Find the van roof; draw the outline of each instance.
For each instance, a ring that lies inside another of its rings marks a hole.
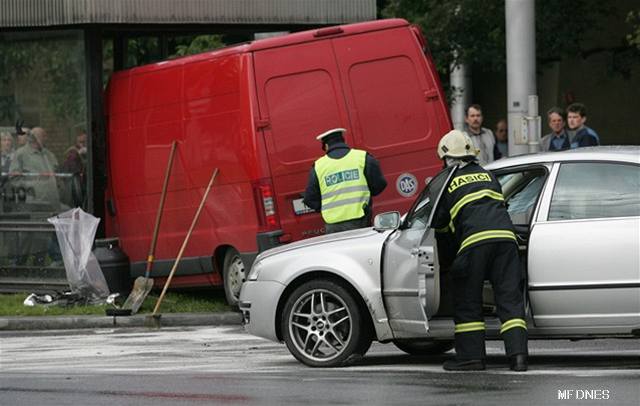
[[[115,76],[126,75],[129,73],[138,73],[171,67],[204,60],[255,51],[314,41],[328,37],[336,37],[380,30],[397,27],[408,26],[409,24],[405,19],[385,19],[344,25],[327,27],[299,32],[281,36],[262,39],[246,43],[234,45],[207,52],[154,63],[137,67],[114,73]]]
[[[248,44],[248,51],[253,51],[271,48],[317,40],[321,38],[332,36],[340,36],[380,30],[396,27],[405,26],[409,24],[406,20],[400,19],[386,19],[384,20],[370,21],[345,25],[328,27],[294,33],[282,36],[268,38],[252,42]]]

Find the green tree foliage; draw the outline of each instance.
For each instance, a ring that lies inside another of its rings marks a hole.
[[[168,58],[170,59],[195,54],[212,50],[225,46],[221,35],[184,35],[180,36],[157,36],[137,37],[128,39],[127,59],[127,66],[131,67],[156,62]],[[167,43],[163,52],[162,42]]]
[[[201,35],[196,37],[186,44],[177,44],[175,48],[175,53],[171,57],[191,55],[216,49],[225,46],[221,35]]]
[[[438,69],[443,74],[448,73],[451,63],[465,61],[498,69],[504,62],[504,10],[503,1],[489,0],[456,0],[450,1],[428,0],[390,0],[381,14],[385,17],[401,17],[419,25],[423,30]],[[454,51],[458,56],[454,58]]]
[[[59,37],[51,39],[25,40],[12,41],[6,40],[0,41],[0,84],[4,90],[0,96],[6,96],[13,93],[11,89],[15,84],[25,80],[41,85],[41,91],[39,95],[45,99],[48,109],[61,121],[72,123],[84,120],[86,108],[84,86],[85,82],[84,55],[83,42],[75,37]],[[13,101],[13,97],[8,97],[0,107],[0,119],[8,123],[21,115],[19,108]]]
[[[505,0],[388,0],[382,12],[383,17],[401,17],[421,26],[426,36],[439,71],[446,75],[452,63],[465,62],[489,71],[503,72],[506,66],[505,43]],[[535,4],[536,10],[536,50],[539,63],[556,61],[568,56],[583,55],[587,33],[594,33],[600,28],[605,17],[611,13],[612,4],[599,0],[537,0]]]
[[[629,44],[636,47],[640,51],[640,10],[636,10],[634,11],[630,11],[627,16],[627,23],[631,24],[632,30],[631,34],[627,35],[627,39]]]
[[[129,67],[137,66],[155,62],[161,60],[160,38],[156,36],[151,36],[147,37],[143,37],[129,38],[127,41],[127,59],[126,66]]]

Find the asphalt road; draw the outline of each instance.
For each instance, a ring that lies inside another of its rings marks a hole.
[[[209,328],[92,330],[47,332],[0,333],[0,405],[200,405],[204,404],[315,405],[357,405],[492,404],[639,405],[640,398],[640,340],[546,341],[530,341],[530,371],[521,374],[509,371],[502,356],[502,343],[488,342],[488,371],[448,373],[441,370],[441,362],[452,354],[439,357],[412,357],[401,352],[392,345],[374,344],[365,358],[356,366],[336,369],[314,369],[303,366],[290,355],[284,346],[247,335],[240,327]]]

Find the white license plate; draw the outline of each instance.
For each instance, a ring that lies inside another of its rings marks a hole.
[[[305,205],[302,198],[298,198],[300,199],[294,199],[292,202],[293,208],[296,215],[301,215],[314,212],[314,210]]]

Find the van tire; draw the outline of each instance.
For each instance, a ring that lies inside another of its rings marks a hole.
[[[237,250],[230,248],[226,251],[223,263],[223,282],[226,300],[229,306],[236,308],[238,307],[238,303],[241,285],[246,279],[246,274],[247,270]]]

